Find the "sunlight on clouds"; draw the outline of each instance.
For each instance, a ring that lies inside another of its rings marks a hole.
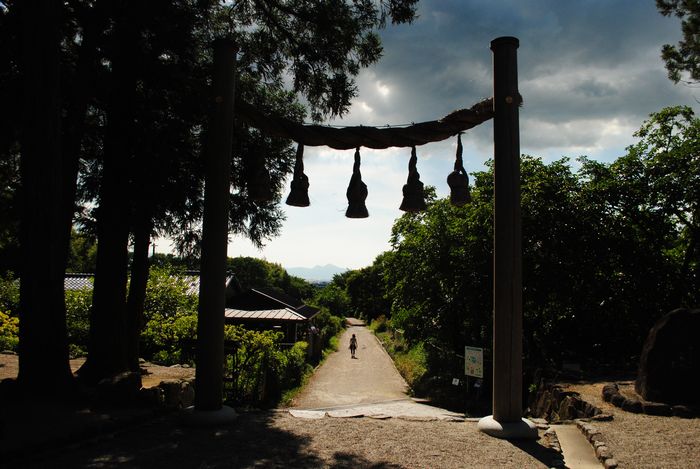
[[[573,157],[583,155],[607,161],[620,156],[624,153],[624,148],[633,143],[635,139],[632,135],[636,129],[635,125],[619,118],[601,119],[580,119],[563,122],[550,122],[534,119],[527,120],[523,123],[521,135],[522,153],[543,157],[547,160],[553,160],[565,156]]]
[[[376,87],[378,92],[381,96],[385,98],[389,95],[391,90],[390,90],[389,86],[386,85],[380,81],[376,81]]]

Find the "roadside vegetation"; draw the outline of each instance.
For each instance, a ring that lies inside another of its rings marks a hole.
[[[290,346],[282,343],[284,334],[270,330],[250,330],[238,325],[225,325],[225,338],[236,343],[235,352],[227,355],[227,376],[235,379],[226,384],[226,395],[229,402],[239,405],[275,405],[279,402],[289,402],[310,376],[314,368],[307,355],[308,342],[301,340]],[[151,268],[146,291],[143,322],[139,343],[140,357],[150,362],[165,365],[183,364],[194,367],[191,345],[196,338],[198,300],[196,295],[188,294],[188,285],[184,277],[186,262],[169,256],[158,256],[154,260],[158,266]],[[317,306],[322,310],[313,318],[313,325],[317,330],[321,341],[322,359],[338,348],[338,338],[344,328],[344,318],[336,314],[342,314],[343,301],[335,299],[337,291],[325,292],[300,278],[289,276],[281,266],[252,258],[229,259],[230,269],[242,288],[261,287],[272,288],[291,295],[302,295],[307,304]],[[78,290],[66,290],[65,295],[70,356],[74,358],[85,357],[88,351],[89,321],[93,291],[90,287]],[[16,352],[19,341],[19,319],[16,313],[18,307],[19,283],[10,273],[0,279],[0,350]],[[83,266],[90,265],[90,259],[74,259]]]
[[[382,315],[372,320],[368,328],[378,337],[385,349],[393,359],[397,369],[409,386],[411,394],[415,396],[415,387],[425,375],[427,371],[427,356],[425,352],[423,343],[419,342],[412,345],[408,344],[404,337],[403,331],[392,328],[391,321]]]

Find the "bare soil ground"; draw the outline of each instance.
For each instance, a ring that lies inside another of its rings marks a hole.
[[[242,413],[234,423],[218,428],[195,428],[179,426],[172,416],[158,420],[76,449],[17,461],[16,467],[114,468],[120,467],[237,468],[371,468],[376,469],[405,468],[547,468],[552,456],[551,451],[536,442],[514,443],[489,437],[477,430],[475,423],[421,422],[392,419],[387,420],[331,418],[316,420],[297,419],[284,412]]]
[[[334,418],[310,419],[294,418],[284,410],[265,412],[242,412],[233,423],[216,428],[196,428],[181,426],[178,414],[169,414],[126,426],[115,433],[109,430],[96,438],[91,435],[71,445],[54,445],[47,449],[39,444],[30,445],[28,451],[12,454],[5,467],[51,467],[96,468],[134,467],[232,468],[372,468],[376,469],[437,467],[442,468],[547,468],[558,456],[540,440],[518,443],[492,438],[479,431],[475,422],[453,422],[434,420],[409,420],[405,418]],[[349,384],[363,373],[362,368],[371,368],[371,359],[380,360],[370,351],[371,337],[361,337],[358,359],[350,359],[348,351],[344,349],[338,354],[351,368],[348,373]],[[81,424],[71,413],[66,419],[56,408],[35,408],[35,417],[29,420],[58,432],[72,421]],[[147,375],[148,381],[179,377],[192,369],[146,366],[153,375]],[[1,356],[0,377],[16,377],[16,356]],[[339,395],[336,390],[322,386],[329,394],[309,396],[308,405],[328,404],[328,396],[335,402]],[[368,394],[374,398],[385,399],[384,390],[369,390]],[[397,383],[393,388],[403,389],[403,383]],[[75,370],[81,362],[72,362]],[[26,409],[23,415],[31,413],[33,409]],[[104,416],[114,421],[114,415]]]
[[[185,379],[194,378],[194,368],[190,368],[178,366],[162,366],[147,362],[140,365],[145,372],[142,376],[142,387],[153,387],[158,385],[161,381],[171,379]],[[0,380],[7,378],[16,378],[18,373],[18,356],[13,354],[8,354],[0,353]],[[84,362],[84,358],[70,360],[70,365],[73,372],[77,371]]]
[[[609,381],[601,382],[568,384],[568,389],[580,393],[584,400],[613,415],[613,420],[608,422],[594,422],[594,426],[602,432],[602,440],[608,445],[621,468],[700,468],[700,418],[686,419],[675,417],[652,416],[627,412],[602,400],[602,387]],[[634,394],[633,381],[617,382],[623,394]]]
[[[541,442],[513,443],[488,437],[478,431],[474,422],[461,423],[437,421],[378,420],[369,418],[347,419],[326,418],[317,420],[297,419],[284,412],[242,413],[235,423],[220,429],[193,429],[179,426],[175,415],[160,418],[111,436],[67,449],[44,452],[14,461],[5,467],[332,467],[410,468],[415,467],[548,467],[553,454]],[[613,415],[612,422],[594,422],[621,468],[700,468],[700,419],[686,419],[629,413],[602,401],[602,389],[605,382],[567,384],[569,389],[580,393],[583,399]],[[144,386],[156,386],[161,380],[193,377],[194,369],[143,364],[150,374],[143,376]],[[17,377],[17,356],[0,354],[0,379]],[[633,392],[632,382],[621,382],[622,393]],[[82,360],[71,360],[74,371],[82,364]],[[51,427],[58,422],[52,418]]]

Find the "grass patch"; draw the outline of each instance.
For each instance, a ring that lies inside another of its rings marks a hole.
[[[402,335],[391,331],[385,328],[385,332],[376,332],[383,327],[374,327],[370,326],[370,328],[380,340],[385,349],[394,361],[396,367],[399,372],[406,381],[413,393],[414,386],[427,373],[427,356],[422,343],[411,346],[404,340]]]

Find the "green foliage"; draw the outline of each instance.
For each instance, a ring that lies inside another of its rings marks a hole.
[[[231,399],[237,402],[252,402],[275,403],[281,398],[283,391],[295,388],[300,385],[303,378],[308,372],[310,366],[306,362],[306,350],[309,345],[305,342],[297,342],[290,349],[283,350],[279,347],[284,334],[268,330],[260,331],[250,330],[238,325],[226,325],[225,330],[225,338],[236,343],[235,357],[230,357],[227,364],[227,368],[236,379],[232,384],[229,393]]]
[[[681,19],[682,32],[683,38],[676,46],[667,44],[662,47],[662,58],[665,62],[669,78],[676,83],[681,81],[683,74],[687,73],[691,81],[696,82],[700,81],[700,39],[698,39],[700,31],[700,5],[697,1],[675,0],[656,0],[657,7],[660,13],[665,16],[676,16]]]
[[[384,281],[385,271],[385,266],[389,264],[389,259],[392,253],[386,252],[377,257],[372,265],[361,269],[348,272],[345,279],[345,289],[350,301],[350,309],[354,316],[370,320],[379,316],[390,314],[391,304],[387,297],[386,285]]]
[[[428,370],[427,366],[428,358],[423,343],[419,342],[411,346],[407,344],[402,334],[395,333],[394,331],[377,331],[375,328],[375,333],[382,343],[385,349],[393,359],[396,367],[411,389],[425,376]],[[386,321],[381,322],[386,326]]]
[[[166,365],[181,363],[187,360],[182,354],[183,340],[191,340],[196,338],[197,322],[197,315],[179,312],[168,316],[153,315],[146,325],[141,335],[143,357],[147,360]]]
[[[547,164],[537,157],[521,157],[521,210],[522,214],[524,347],[528,366],[563,361],[630,363],[640,351],[649,328],[662,315],[675,307],[697,305],[700,300],[700,251],[697,240],[700,233],[700,122],[687,107],[674,107],[653,114],[636,135],[641,140],[614,163],[606,164],[580,158],[580,169],[574,172],[567,158]],[[443,368],[446,373],[459,371],[460,363],[456,357],[466,345],[491,347],[492,237],[493,176],[491,169],[474,175],[473,203],[461,208],[452,207],[447,200],[432,200],[424,213],[404,215],[393,224],[391,253],[383,261],[384,283],[391,306],[391,324],[404,330],[409,345],[425,342],[431,373]]]
[[[16,316],[19,305],[19,281],[17,280],[12,272],[6,272],[4,276],[0,276],[0,311],[3,311],[8,314]]]
[[[313,324],[318,330],[321,341],[321,348],[324,349],[328,347],[332,338],[338,334],[344,328],[344,319],[334,315],[325,307],[321,307],[319,312],[312,320]]]
[[[71,232],[71,237],[70,250],[66,270],[68,272],[75,272],[90,273],[95,272],[97,246],[94,238],[86,234],[78,232],[74,228]]]
[[[87,288],[79,290],[68,290],[65,292],[66,312],[66,321],[71,359],[86,355],[88,346],[90,322],[90,311],[92,303],[92,289]]]
[[[8,350],[16,352],[19,341],[19,318],[11,316],[1,311],[0,312],[0,351]]]
[[[379,333],[386,332],[390,326],[390,322],[385,315],[382,315],[371,321],[369,328],[371,330],[375,333]]]
[[[168,317],[180,315],[196,314],[197,310],[198,299],[196,295],[188,295],[187,291],[188,285],[182,274],[168,268],[163,269],[151,267],[147,286],[144,313],[147,321],[156,316],[163,317]]]
[[[269,288],[277,290],[293,297],[304,300],[310,298],[314,295],[315,289],[313,285],[301,278],[289,275],[285,269],[279,264],[273,263],[260,259],[249,257],[227,258],[227,266],[229,270],[234,276],[242,290],[246,290],[250,288]]]
[[[317,291],[315,296],[312,301],[313,305],[320,308],[326,308],[331,315],[340,317],[344,317],[348,315],[350,307],[350,299],[346,291],[334,283],[330,283],[323,288]]]
[[[147,287],[144,314],[145,326],[141,335],[141,351],[144,358],[160,363],[169,364],[181,363],[184,359],[181,353],[182,341],[196,338],[197,316],[197,307],[198,301],[196,295],[187,295],[187,284],[184,279],[171,269],[152,268],[150,273]]]

